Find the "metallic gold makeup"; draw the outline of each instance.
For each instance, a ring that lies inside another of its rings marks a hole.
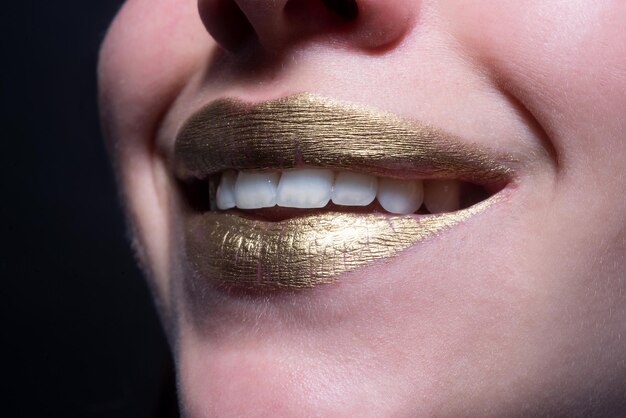
[[[327,213],[290,219],[279,222],[268,222],[246,219],[233,214],[222,214],[215,212],[192,215],[186,226],[186,247],[191,267],[196,274],[226,286],[251,290],[308,288],[331,282],[339,275],[378,260],[394,256],[416,243],[424,240],[483,211],[497,200],[493,198],[461,211],[421,217],[372,214]]]
[[[405,120],[394,115],[307,94],[297,95],[252,105],[230,99],[217,100],[193,115],[182,128],[175,142],[175,173],[182,178],[203,178],[210,174],[229,169],[257,169],[278,168],[283,169],[306,166],[357,171],[380,176],[405,178],[424,176],[442,178],[454,178],[481,183],[498,181],[510,177],[512,170],[479,148],[465,144],[454,136],[426,124]]]
[[[356,171],[388,177],[407,178],[454,178],[484,184],[502,183],[512,177],[512,170],[501,161],[512,161],[508,156],[493,157],[488,153],[436,128],[356,105],[343,103],[307,94],[301,94],[253,105],[230,99],[218,100],[194,114],[181,129],[175,144],[175,172],[180,179],[205,179],[210,175],[229,169],[241,170],[284,169],[309,166]],[[194,274],[215,284],[250,290],[289,289],[306,288],[333,282],[337,276],[373,262],[394,256],[407,248],[471,217],[499,200],[494,197],[461,211],[429,216],[324,212],[273,222],[252,219],[230,212],[190,213],[185,220],[185,242],[188,264]]]

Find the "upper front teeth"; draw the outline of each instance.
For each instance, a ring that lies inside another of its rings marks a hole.
[[[327,205],[331,197],[334,175],[331,170],[323,169],[298,169],[283,172],[277,190],[277,205],[284,207],[303,208],[322,208]]]
[[[385,178],[380,180],[377,197],[379,202],[384,209],[392,213],[401,214],[407,214],[417,211],[422,204],[423,198],[423,182],[419,180],[404,180]]]
[[[227,171],[222,174],[219,185],[217,189],[216,196],[216,202],[218,209],[225,210],[236,206],[235,190],[235,186],[237,178],[237,172],[233,171]]]
[[[235,203],[238,208],[245,209],[253,209],[271,207],[277,205],[276,194],[277,186],[279,182],[280,174],[275,172],[244,172],[239,173],[236,180],[234,188]],[[220,201],[216,203],[220,208]],[[223,201],[221,206],[225,206]],[[224,192],[222,194],[229,194]]]
[[[250,171],[235,172],[231,170],[223,173],[216,193],[216,202],[218,209],[224,210],[236,207],[243,209],[256,209],[277,206],[299,208],[324,208],[331,200],[335,205],[354,206],[368,206],[376,197],[381,206],[389,212],[399,214],[410,214],[418,210],[423,203],[432,213],[457,210],[459,206],[459,182],[454,180],[430,181],[377,178],[373,176],[351,172],[334,172],[327,169],[308,168],[288,170],[282,173]]]
[[[332,189],[332,202],[338,205],[355,206],[366,206],[373,202],[376,196],[378,188],[378,180],[376,177],[352,172],[339,172],[335,178],[334,186]]]

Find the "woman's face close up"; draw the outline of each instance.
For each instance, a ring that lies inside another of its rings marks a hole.
[[[112,24],[101,49],[98,73],[103,129],[112,155],[137,257],[152,290],[175,357],[181,408],[186,416],[607,416],[626,410],[626,1],[460,0],[127,0]]]

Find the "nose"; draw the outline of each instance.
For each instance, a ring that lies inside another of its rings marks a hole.
[[[255,43],[270,52],[279,52],[290,47],[295,43],[306,39],[329,40],[352,47],[375,50],[397,42],[405,35],[415,20],[419,0],[198,0],[198,10],[203,23],[210,34],[225,49],[235,52],[239,50],[245,45]]]

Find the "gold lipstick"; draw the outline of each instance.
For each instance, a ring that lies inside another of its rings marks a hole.
[[[196,112],[182,127],[175,141],[175,173],[181,179],[204,178],[227,169],[285,169],[308,166],[357,171],[380,176],[403,178],[454,178],[482,184],[502,183],[512,178],[513,172],[509,165],[514,159],[507,155],[496,156],[476,146],[464,143],[453,135],[428,125],[364,107],[307,94],[300,94],[253,105],[231,99],[218,100]],[[497,195],[466,209],[437,215],[394,215],[379,213],[345,213],[325,212],[273,222],[250,219],[231,212],[210,211],[190,214],[185,219],[185,250],[192,277],[205,279],[215,284],[250,290],[290,289],[307,288],[332,282],[340,275],[378,260],[389,259],[415,244],[428,238],[481,212],[499,200]]]
[[[194,114],[182,127],[175,142],[175,173],[182,178],[194,177],[199,178],[228,169],[284,169],[307,166],[356,171],[382,176],[403,178],[424,176],[442,178],[451,178],[482,183],[499,181],[511,177],[511,169],[499,161],[511,161],[511,156],[491,157],[488,153],[430,125],[404,119],[392,114],[305,93],[256,104],[249,104],[233,99],[217,100]]]

